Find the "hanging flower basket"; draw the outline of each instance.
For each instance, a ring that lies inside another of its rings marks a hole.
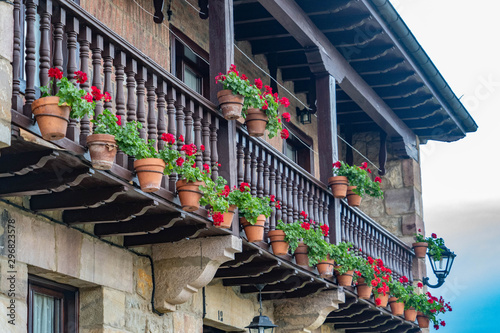
[[[356,207],[357,207],[360,205],[361,201],[361,196],[360,196],[353,192],[353,188],[354,189],[358,186],[348,186],[347,193],[347,198],[349,206]]]
[[[285,235],[284,231],[280,230],[272,230],[268,232],[268,237],[269,237],[273,252],[276,255],[285,255],[288,253],[289,245],[284,239],[285,239]]]
[[[109,170],[112,168],[117,151],[117,146],[114,135],[106,134],[92,134],[87,137],[87,144],[91,158],[93,168],[100,170]]]
[[[345,198],[347,193],[348,184],[348,180],[347,177],[343,176],[335,176],[333,177],[329,177],[328,182],[328,184],[331,188],[333,194],[335,198]]]
[[[427,252],[428,244],[427,242],[418,242],[412,244],[413,250],[414,248],[415,256],[418,258],[425,258]]]
[[[265,112],[257,108],[251,108],[246,111],[245,124],[246,124],[249,135],[253,137],[259,137],[263,136],[265,131],[268,120],[268,117]]]
[[[388,301],[389,305],[390,305],[392,314],[396,316],[400,316],[403,315],[404,311],[404,302],[398,302],[398,298],[394,297],[390,297]]]
[[[165,163],[162,159],[158,158],[144,158],[146,159],[134,160],[134,168],[137,174],[139,181],[140,186],[142,191],[147,192],[154,192],[160,189],[161,183],[163,177],[163,173],[165,168]]]
[[[65,137],[69,121],[69,117],[71,109],[68,105],[64,104],[60,106],[58,105],[59,101],[59,97],[51,96],[43,97],[36,100],[32,103],[31,108],[43,138],[46,140],[52,141],[59,140]]]
[[[253,225],[249,222],[248,222],[246,218],[242,217],[241,217],[240,221],[243,227],[248,241],[251,242],[258,242],[263,241],[264,229],[264,227],[266,219],[265,215],[259,215],[257,218],[257,222]]]
[[[228,120],[235,120],[241,117],[241,115],[244,99],[242,95],[233,94],[233,91],[229,89],[218,91],[217,96],[221,110],[225,119]]]
[[[359,298],[362,299],[370,299],[371,297],[372,292],[373,288],[370,284],[370,286],[365,283],[365,279],[363,278],[358,278],[357,283],[358,281],[357,288],[357,293]]]
[[[198,210],[200,206],[200,200],[203,194],[199,187],[205,184],[203,181],[196,181],[194,182],[190,181],[186,181],[186,179],[183,179],[176,182],[176,188],[178,193],[182,208],[184,211],[191,212]]]

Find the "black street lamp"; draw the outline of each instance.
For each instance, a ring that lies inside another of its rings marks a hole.
[[[257,284],[256,287],[259,291],[259,301],[260,305],[259,312],[259,316],[254,317],[251,323],[244,328],[248,328],[249,333],[273,333],[275,327],[279,327],[277,325],[273,324],[269,317],[261,315],[263,310],[262,305],[261,292],[265,285],[263,284]]]
[[[429,284],[429,278],[425,277],[422,283],[431,288],[438,288],[443,284],[445,279],[448,275],[450,273],[453,262],[456,256],[457,255],[445,246],[443,244],[441,247],[442,251],[440,260],[435,260],[428,252],[427,254],[430,260],[431,266],[434,273],[438,280],[437,284],[433,285]]]

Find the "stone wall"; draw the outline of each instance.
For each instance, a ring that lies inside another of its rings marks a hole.
[[[0,148],[10,146],[11,138],[11,109],[12,87],[12,64],[11,66],[13,51],[13,6],[5,2],[0,2],[0,31],[2,32],[0,35]]]

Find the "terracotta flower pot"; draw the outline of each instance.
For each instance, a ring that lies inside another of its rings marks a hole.
[[[425,258],[428,246],[428,243],[426,242],[418,242],[412,244],[413,250],[414,248],[415,256],[418,258]]]
[[[220,228],[227,229],[231,228],[232,223],[235,212],[235,209],[238,207],[235,205],[230,205],[227,212],[223,213],[223,222],[219,225],[214,225],[215,227]]]
[[[51,96],[43,97],[36,100],[32,103],[31,108],[43,138],[50,141],[58,140],[64,138],[66,133],[69,121],[69,117],[71,108],[67,105],[58,106],[59,97]]]
[[[390,305],[392,314],[396,316],[400,316],[403,315],[404,311],[404,302],[398,302],[398,298],[394,297],[390,297],[388,301],[389,305]]]
[[[247,113],[245,120],[245,124],[246,124],[249,135],[255,137],[260,137],[264,135],[265,129],[268,121],[268,117],[265,112],[259,109],[255,108],[251,108],[246,111]]]
[[[285,255],[288,253],[289,245],[284,239],[285,239],[285,235],[284,231],[280,230],[272,230],[268,232],[268,237],[269,237],[273,252],[276,255]]]
[[[423,314],[422,312],[418,312],[417,315],[417,321],[420,328],[428,328],[429,326],[429,321],[430,321],[428,317]]]
[[[263,240],[264,230],[264,226],[266,219],[265,215],[259,215],[257,219],[257,221],[255,225],[250,224],[247,220],[246,218],[242,217],[240,221],[243,227],[248,241],[251,242],[258,242]]]
[[[307,255],[308,251],[308,246],[301,242],[298,246],[294,253],[295,260],[297,265],[304,266],[309,266],[309,259]]]
[[[178,193],[182,208],[184,211],[191,212],[198,210],[200,206],[200,200],[203,194],[199,188],[199,186],[205,185],[204,181],[199,181],[193,182],[183,179],[176,182],[176,188]]]
[[[380,301],[381,301],[379,305],[375,305],[378,307],[386,307],[388,304],[389,294],[383,295],[384,294],[380,294],[378,295],[374,295],[375,299],[380,299]]]
[[[328,257],[327,260],[326,260],[319,262],[318,263],[316,266],[321,277],[329,277],[333,276],[334,266],[334,260]]]
[[[226,89],[227,90],[222,90],[217,93],[217,97],[219,102],[220,108],[222,111],[223,115],[226,120],[234,120],[240,118],[244,100],[244,96],[233,94],[232,90]]]
[[[357,288],[357,293],[359,298],[362,299],[370,299],[371,297],[372,292],[373,288],[370,284],[370,286],[365,283],[365,279],[363,278],[358,278],[357,283],[358,281]]]
[[[415,321],[417,316],[417,311],[413,308],[408,309],[404,310],[404,316],[405,320],[412,322],[414,322]]]
[[[345,198],[347,193],[348,184],[348,180],[347,177],[343,176],[336,176],[334,177],[330,177],[328,180],[328,184],[331,188],[334,197],[337,198]]]
[[[154,192],[160,189],[163,173],[165,167],[165,163],[162,159],[158,158],[144,158],[146,159],[134,160],[134,168],[137,174],[139,181],[140,186],[142,191],[147,192]]]
[[[340,286],[350,286],[352,285],[353,275],[353,270],[349,270],[344,274],[340,275],[338,271],[336,269],[335,273],[337,278],[337,282],[339,285]]]
[[[87,137],[87,144],[91,158],[93,168],[100,170],[108,170],[112,168],[117,151],[117,145],[114,136],[109,134],[92,134]]]
[[[352,190],[356,188],[358,186],[348,186],[347,193],[347,198],[349,206],[356,207],[358,207],[360,204],[362,198],[358,195],[352,191]]]

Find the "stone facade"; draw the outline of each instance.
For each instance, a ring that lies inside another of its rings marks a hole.
[[[0,148],[10,146],[11,138],[11,112],[12,86],[12,64],[11,66],[13,50],[13,7],[5,2],[0,2],[0,31],[3,31],[0,35]]]

